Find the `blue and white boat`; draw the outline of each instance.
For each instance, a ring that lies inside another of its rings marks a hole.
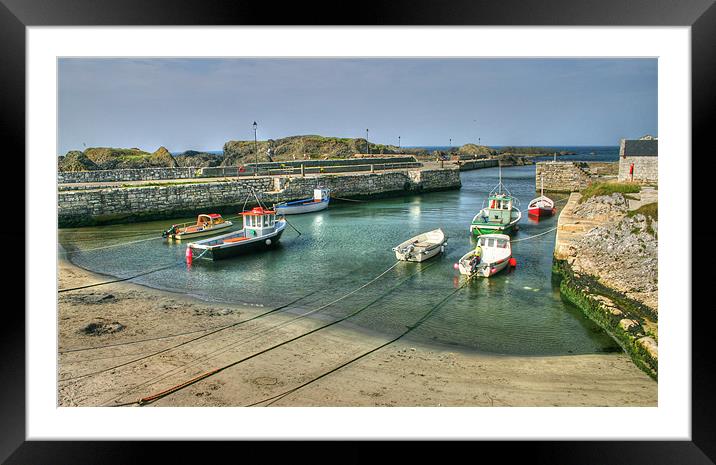
[[[303,199],[290,202],[283,202],[275,205],[274,208],[277,214],[282,215],[298,214],[318,211],[326,209],[328,206],[330,199],[329,190],[322,188],[314,189],[314,194],[312,198]]]

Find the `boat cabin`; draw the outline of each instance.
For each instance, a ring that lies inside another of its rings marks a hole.
[[[478,241],[478,246],[482,248],[506,248],[504,249],[510,248],[510,242],[509,238],[489,237],[481,236]]]
[[[486,209],[488,213],[489,217],[488,221],[492,223],[507,224],[511,222],[511,213],[513,206],[513,198],[504,194],[496,194],[488,197],[488,205]]]
[[[318,189],[314,189],[313,200],[314,202],[318,202],[326,200],[328,197],[328,190],[324,189],[316,188]]]
[[[247,238],[254,237],[259,237],[274,231],[276,220],[276,211],[265,209],[261,207],[256,207],[251,210],[242,213],[245,233]]]
[[[196,226],[202,226],[207,227],[205,226],[220,224],[224,223],[224,220],[220,214],[212,213],[214,214],[202,214],[198,215]]]

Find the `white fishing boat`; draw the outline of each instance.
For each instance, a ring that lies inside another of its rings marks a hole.
[[[556,212],[555,205],[554,201],[546,196],[544,196],[543,182],[543,178],[541,175],[541,189],[540,196],[534,199],[529,203],[528,208],[528,216],[535,217],[539,218],[545,216],[551,216]]]
[[[276,246],[287,224],[284,218],[278,218],[275,211],[258,206],[242,213],[244,226],[241,230],[226,234],[194,242],[189,243],[187,247],[187,259],[196,254],[206,259],[216,260],[244,253],[258,251]]]
[[[479,238],[477,247],[463,256],[455,266],[461,274],[471,277],[476,276],[485,277],[489,277],[499,272],[509,266],[514,266],[515,262],[511,253],[511,249],[510,236],[503,234],[483,234]]]
[[[329,191],[326,189],[318,188],[314,190],[314,194],[312,198],[303,199],[290,202],[284,202],[276,204],[274,208],[278,214],[284,215],[308,213],[323,210],[327,208],[330,201]]]
[[[420,262],[427,260],[443,252],[447,243],[447,238],[442,230],[440,228],[418,235],[400,244],[392,249],[395,253],[397,260]]]

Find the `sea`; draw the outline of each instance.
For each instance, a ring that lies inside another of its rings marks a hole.
[[[518,265],[512,273],[504,271],[488,279],[475,279],[466,284],[454,267],[459,258],[476,245],[468,232],[471,219],[482,207],[487,194],[498,183],[498,168],[461,172],[462,189],[362,202],[332,200],[328,209],[310,214],[288,216],[290,224],[276,249],[214,262],[200,258],[189,267],[184,262],[186,244],[166,243],[159,234],[173,223],[194,221],[193,217],[120,225],[59,230],[59,239],[73,263],[86,269],[122,279],[174,263],[174,267],[135,278],[133,282],[159,289],[183,293],[211,302],[242,304],[264,311],[301,299],[280,311],[331,322],[359,310],[358,314],[339,324],[355,330],[358,338],[362,332],[390,339],[405,331],[428,313],[429,317],[406,337],[408,341],[456,350],[515,355],[556,355],[602,353],[621,350],[611,338],[559,294],[558,282],[551,272],[557,215],[538,222],[523,215],[512,249]],[[397,262],[392,247],[417,234],[441,227],[449,237],[445,253],[423,263]],[[524,208],[535,195],[535,165],[502,168],[502,181]],[[606,161],[614,158],[614,148],[579,148],[590,157]],[[564,206],[565,196],[555,194],[558,209]]]

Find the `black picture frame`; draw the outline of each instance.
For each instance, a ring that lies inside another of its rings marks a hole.
[[[668,0],[603,0],[597,1],[551,0],[448,1],[402,0],[382,3],[370,1],[348,6],[326,1],[279,3],[239,0],[227,1],[113,0],[0,0],[0,119],[4,146],[14,153],[25,153],[25,33],[28,26],[199,25],[401,25],[636,26],[691,26],[692,79],[692,153],[705,157],[715,156],[707,145],[710,134],[708,124],[716,106],[716,7],[713,0],[672,1]],[[241,461],[261,461],[304,456],[320,461],[340,453],[340,462],[366,462],[378,456],[375,444],[335,442],[327,444],[293,442],[282,448],[260,443],[127,442],[111,441],[25,441],[25,320],[17,305],[5,305],[0,340],[0,419],[0,460],[13,464],[38,463],[129,463],[149,457],[147,453],[161,454],[162,461],[221,460],[225,453],[241,448]],[[529,463],[707,464],[716,461],[716,416],[714,362],[709,336],[708,305],[692,315],[692,441],[540,441],[463,443],[451,446],[450,456],[457,461],[462,448],[486,459],[495,451],[502,457]],[[17,232],[1,233],[5,243],[15,244],[4,262],[12,267],[5,291],[16,297],[26,274],[19,271]],[[26,159],[22,177],[13,166],[13,177],[20,185],[3,182],[4,198],[13,199],[24,190],[24,180],[38,161]],[[424,456],[426,443],[398,444],[394,452]],[[693,289],[707,289],[706,277],[692,267]],[[693,178],[692,185],[705,185]],[[624,429],[615,426],[615,435]]]

